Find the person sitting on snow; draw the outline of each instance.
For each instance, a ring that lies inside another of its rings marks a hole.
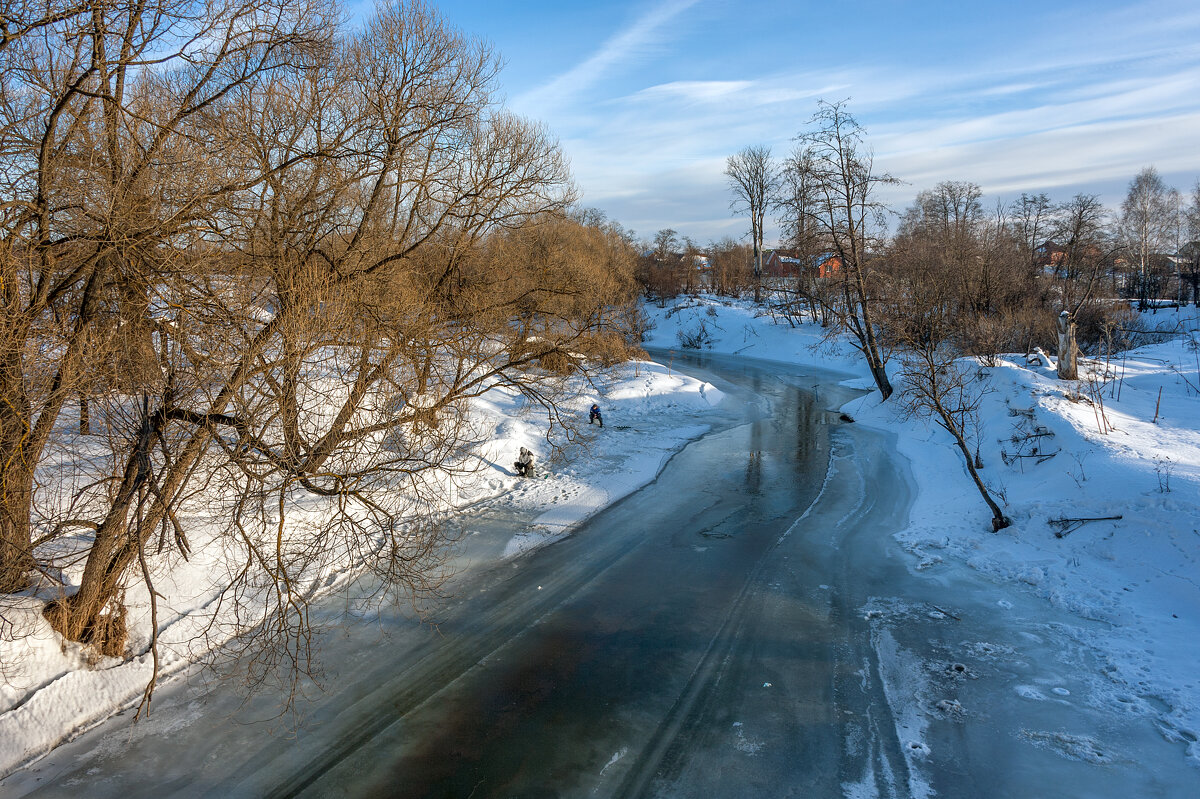
[[[599,405],[594,403],[591,407],[589,415],[589,426],[594,422],[599,422],[600,427],[603,428],[603,422]]]
[[[514,467],[518,475],[523,477],[532,476],[534,471],[535,457],[533,453],[525,447],[521,447],[518,459],[515,463]]]

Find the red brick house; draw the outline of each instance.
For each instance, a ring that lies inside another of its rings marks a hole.
[[[764,276],[771,278],[794,277],[805,275],[821,279],[830,277],[840,272],[842,265],[841,257],[833,253],[825,253],[815,256],[803,256],[795,250],[776,249],[767,251],[764,255],[763,268]]]
[[[1056,268],[1065,262],[1067,254],[1066,248],[1050,240],[1048,240],[1034,250],[1034,262],[1037,266],[1046,267],[1052,267]]]

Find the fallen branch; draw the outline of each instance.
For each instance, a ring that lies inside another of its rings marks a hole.
[[[1200,388],[1190,382],[1187,377],[1172,363],[1170,366],[1172,372],[1179,376],[1191,390],[1195,391],[1200,395]],[[1161,395],[1161,388],[1160,393]]]
[[[1065,517],[1054,519],[1049,519],[1048,524],[1061,528],[1055,532],[1056,538],[1062,538],[1081,527],[1085,524],[1091,522],[1111,520],[1119,520],[1123,519],[1123,515],[1114,515],[1116,516],[1098,517],[1089,517],[1071,518]]]
[[[960,617],[938,606],[931,603],[928,603],[930,607],[939,612],[955,620],[961,621]]]
[[[1015,445],[1018,445],[1031,440],[1055,436],[1055,434],[1044,427],[1037,427],[1035,432],[1022,435],[1015,433],[1007,440]],[[997,443],[1004,443],[1007,439],[997,439]]]
[[[1028,453],[1009,453],[1003,449],[1001,451],[1001,456],[1004,463],[1010,466],[1014,463],[1024,459],[1034,459],[1039,464],[1044,462],[1054,457],[1062,451],[1058,450],[1048,453],[1042,452],[1038,452],[1035,447],[1035,451]]]

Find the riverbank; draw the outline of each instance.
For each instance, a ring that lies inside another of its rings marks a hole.
[[[571,427],[551,426],[543,410],[501,386],[473,402],[471,417],[482,443],[468,455],[479,467],[455,486],[447,512],[489,503],[516,511],[533,522],[501,541],[463,541],[451,551],[461,559],[450,568],[512,557],[559,539],[585,519],[652,480],[674,452],[709,429],[723,397],[718,389],[650,362],[625,363],[589,382],[577,379],[573,399],[563,410]],[[137,706],[155,668],[150,652],[150,601],[140,581],[132,581],[128,591],[129,654],[123,658],[101,658],[83,646],[63,641],[42,618],[40,610],[53,591],[1,598],[3,617],[13,633],[0,639],[0,775],[8,774],[115,714]],[[193,555],[188,561],[150,556],[159,597],[159,683],[180,675],[223,642],[210,632],[237,610],[220,607],[220,576],[231,566],[223,560],[225,550],[212,525],[199,524],[192,532]],[[356,572],[335,562],[328,571],[314,577],[326,595],[348,586]],[[532,449],[539,459],[536,479],[519,478],[511,467],[521,445]],[[605,428],[586,424],[587,410],[593,402],[601,404]],[[68,588],[76,577],[70,569],[64,573]]]

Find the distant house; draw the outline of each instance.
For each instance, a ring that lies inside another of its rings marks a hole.
[[[840,272],[842,265],[841,257],[833,253],[825,253],[814,256],[803,256],[797,250],[775,249],[766,251],[763,263],[764,276],[774,278],[806,276],[823,279],[834,275]]]
[[[1034,263],[1038,266],[1055,268],[1063,264],[1067,257],[1067,252],[1066,248],[1050,240],[1048,240],[1034,249]]]

